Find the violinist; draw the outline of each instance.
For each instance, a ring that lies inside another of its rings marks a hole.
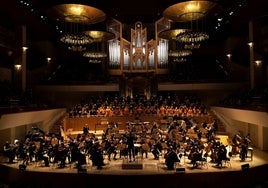
[[[127,145],[126,143],[127,139],[126,135],[122,134],[118,140],[117,148],[119,151],[119,157],[121,160],[122,155],[124,157],[127,157],[128,153]]]
[[[116,160],[117,160],[116,157],[117,154],[116,149],[116,145],[114,141],[113,140],[109,140],[106,142],[106,146],[105,146],[107,149],[108,159],[110,162],[111,158],[112,153],[113,155],[113,159]]]

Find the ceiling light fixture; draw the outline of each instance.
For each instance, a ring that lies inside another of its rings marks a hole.
[[[171,57],[185,57],[191,55],[192,55],[192,51],[191,50],[187,50],[181,49],[177,51],[170,51],[168,55]]]
[[[87,51],[89,52],[84,52],[83,55],[85,57],[96,59],[100,58],[104,58],[107,57],[107,53],[103,52],[93,52]]]
[[[201,44],[200,46],[200,43],[185,43],[184,45],[184,49],[192,50],[200,48]]]
[[[87,30],[86,26],[100,22],[104,21],[106,18],[106,14],[102,11],[96,8],[89,6],[81,4],[61,4],[53,6],[49,9],[48,9],[47,13],[50,17],[55,18],[59,21],[63,22],[63,23],[65,27],[65,32],[60,39],[61,42],[65,43],[68,47],[68,49],[75,51],[82,51],[84,50],[84,46],[90,44],[94,42],[94,40],[91,36],[84,33],[83,32]]]
[[[86,50],[86,47],[79,45],[70,45],[72,46],[68,46],[68,50],[74,51],[77,52],[81,52]]]
[[[74,32],[76,33],[72,33],[64,34],[60,39],[60,41],[68,45],[78,46],[83,45],[87,45],[92,43],[93,42],[93,38],[88,35],[82,33],[78,33]]]
[[[93,63],[101,62],[101,58],[102,59],[107,57],[107,53],[104,51],[105,47],[103,43],[101,42],[97,42],[95,43],[94,43],[88,47],[87,51],[86,51],[83,53],[83,57],[86,57],[90,59],[89,62],[95,62]]]
[[[187,1],[178,3],[173,5],[169,7],[163,12],[163,16],[175,22],[177,22],[184,23],[186,28],[185,27],[186,31],[178,34],[176,37],[176,40],[183,43],[199,43],[208,39],[209,39],[209,36],[207,32],[205,32],[204,24],[205,22],[205,18],[209,10],[210,11],[216,4],[216,3],[209,1],[204,0],[204,1],[198,0],[200,1]]]
[[[187,61],[186,58],[181,57],[179,58],[175,58],[173,61],[177,63],[182,63]]]

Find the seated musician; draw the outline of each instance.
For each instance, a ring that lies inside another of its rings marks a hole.
[[[102,149],[98,140],[95,140],[93,145],[91,149],[91,155],[90,157],[92,161],[92,165],[95,166],[97,166],[97,169],[102,169],[105,164],[104,163],[103,153]]]
[[[47,152],[45,148],[44,147],[43,143],[41,143],[39,148],[36,148],[35,153],[36,161],[43,161],[45,162],[45,166],[48,167],[49,167],[49,158],[50,157],[46,156],[46,152]]]
[[[203,160],[202,155],[203,154],[199,147],[195,146],[194,147],[193,149],[192,147],[192,158],[191,163],[193,164],[193,168],[199,167],[198,166],[198,165],[197,161],[201,161]]]
[[[111,158],[112,153],[114,155],[113,158],[114,160],[118,160],[116,158],[117,153],[116,150],[116,146],[113,140],[110,140],[106,142],[106,146],[104,147],[108,147],[107,148],[108,159],[110,162]]]
[[[217,165],[215,166],[219,167],[222,167],[222,161],[227,159],[227,150],[225,146],[221,143],[218,149],[216,163],[217,161]]]
[[[162,150],[162,146],[160,141],[158,139],[156,142],[152,147],[151,151],[154,156],[154,159],[157,160],[158,160],[160,155],[161,155]]]
[[[84,149],[82,149],[78,147],[73,151],[72,155],[73,153],[72,157],[72,161],[77,161],[77,168],[79,169],[83,168],[81,167],[87,163],[86,160],[86,155]]]
[[[174,150],[172,146],[170,146],[167,151],[167,152],[164,157],[165,159],[165,163],[167,167],[168,170],[174,170],[174,166],[175,162],[179,162],[179,159],[176,152]]]
[[[9,161],[8,159],[8,163],[13,163],[13,161],[15,158],[15,152],[11,144],[7,141],[6,142],[4,145],[4,156],[8,157]]]
[[[21,142],[19,142],[18,149],[18,158],[22,160],[22,164],[24,165],[28,165],[29,161],[29,155],[27,153],[27,145]]]
[[[232,144],[233,142],[232,149],[232,154],[235,155],[239,154],[240,152],[240,148],[239,150],[242,139],[241,134],[239,131],[232,139]]]
[[[141,151],[142,159],[144,154],[145,154],[146,159],[148,156],[148,152],[150,148],[148,142],[147,143],[146,139],[142,139],[141,142]]]
[[[51,142],[52,147],[54,147],[59,144],[59,140],[54,133],[53,135],[52,133]]]
[[[59,168],[63,168],[65,167],[65,163],[68,151],[64,144],[65,143],[61,143],[57,148],[57,149],[55,153],[54,163],[56,162],[60,162],[59,167]]]

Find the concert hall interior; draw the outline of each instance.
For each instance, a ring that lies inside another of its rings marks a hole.
[[[0,11],[0,171],[0,188],[35,187],[97,187],[112,186],[133,188],[140,187],[152,188],[163,187],[173,188],[182,187],[223,188],[264,188],[268,187],[268,96],[268,1],[264,0],[143,0],[127,1],[115,0],[110,2],[103,0],[10,0],[1,2]]]

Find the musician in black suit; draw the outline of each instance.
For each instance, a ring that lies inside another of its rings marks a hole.
[[[39,148],[36,148],[35,153],[36,162],[37,161],[42,161],[42,159],[45,163],[45,166],[48,167],[49,167],[49,157],[47,156],[46,155],[47,150],[46,149],[43,144],[44,143],[41,143]]]
[[[116,158],[117,153],[116,150],[116,146],[113,140],[110,140],[106,142],[107,151],[108,157],[109,162],[111,159],[111,155],[113,154],[114,155],[113,158],[114,160],[118,160]]]
[[[247,134],[241,141],[241,148],[240,155],[241,161],[245,161],[245,160],[247,156],[249,144],[251,143],[251,141],[249,137],[249,134]]]
[[[84,135],[88,135],[89,133],[89,129],[88,124],[85,124],[84,128],[83,126],[83,133]]]
[[[65,147],[64,143],[59,144],[61,145],[56,146],[55,154],[54,163],[56,163],[60,162],[59,167],[59,168],[63,168],[65,167],[65,163],[68,152],[67,148]]]
[[[158,160],[160,155],[161,155],[162,149],[163,149],[160,141],[158,139],[152,147],[152,150],[151,151],[154,156],[154,159],[157,160]]]
[[[176,152],[174,150],[172,146],[170,146],[167,151],[167,152],[164,157],[165,159],[165,163],[167,167],[168,170],[174,170],[174,166],[175,162],[179,162],[179,159]]]
[[[102,148],[98,140],[96,140],[92,146],[91,149],[91,155],[90,157],[92,161],[92,165],[95,166],[97,166],[97,169],[102,169],[105,164],[104,163],[103,153]]]
[[[4,145],[4,156],[8,157],[8,163],[13,163],[13,162],[15,158],[15,152],[11,144],[7,141],[6,142]]]
[[[217,164],[216,166],[221,168],[222,166],[222,161],[227,159],[227,150],[225,146],[221,143],[219,147],[218,146],[217,160],[216,159]]]
[[[135,137],[134,133],[129,132],[131,133],[127,133],[126,137],[127,139],[126,143],[129,157],[129,162],[130,162],[132,161],[132,157],[134,162],[135,160],[135,148],[134,143]]]
[[[196,161],[201,161],[203,160],[202,155],[203,154],[201,149],[197,146],[194,146],[191,150],[191,154],[192,152],[191,157],[192,155],[191,163],[193,164],[193,168],[199,167],[198,166],[198,162]]]

